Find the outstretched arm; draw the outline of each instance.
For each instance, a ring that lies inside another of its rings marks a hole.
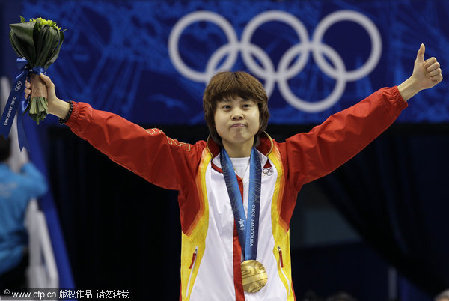
[[[442,71],[439,63],[435,57],[432,57],[426,60],[424,60],[425,47],[422,43],[416,58],[412,75],[406,80],[398,86],[398,90],[405,101],[407,101],[416,94],[422,90],[434,87],[437,84],[442,81]]]
[[[199,160],[199,155],[192,160],[186,158],[193,156],[190,151],[193,146],[189,144],[179,142],[166,136],[163,132],[157,129],[146,130],[138,125],[128,121],[113,113],[93,109],[88,103],[73,103],[73,111],[66,124],[74,133],[108,156],[113,161],[130,170],[150,182],[163,188],[180,190],[183,179],[193,177],[194,169],[189,165],[191,161]],[[66,118],[70,108],[68,103],[58,98],[55,94],[55,86],[49,77],[41,74],[40,76],[46,85],[48,98],[48,112],[60,118]],[[29,94],[33,86],[27,82],[25,93]]]
[[[412,75],[400,85],[396,87],[380,89],[360,102],[330,117],[324,122],[307,133],[301,133],[291,137],[282,146],[287,158],[292,181],[299,188],[304,183],[310,182],[331,172],[354,156],[392,124],[407,105],[406,101],[422,90],[431,88],[442,81],[442,71],[438,62],[434,57],[424,60],[425,47],[422,43],[416,58]]]

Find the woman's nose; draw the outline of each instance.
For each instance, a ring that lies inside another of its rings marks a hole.
[[[241,110],[237,109],[236,109],[231,112],[231,119],[234,120],[239,120],[243,119],[243,115]]]

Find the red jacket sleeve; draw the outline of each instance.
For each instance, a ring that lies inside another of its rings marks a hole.
[[[304,184],[328,174],[353,157],[385,130],[395,121],[403,109],[407,107],[407,102],[403,100],[396,86],[391,88],[384,88],[377,91],[358,103],[342,111],[331,116],[323,123],[315,127],[309,133],[301,133],[291,137],[281,144],[281,151],[288,168],[289,183],[298,189]]]
[[[181,187],[182,179],[190,176],[194,177],[195,168],[191,157],[197,154],[192,150],[197,146],[179,142],[166,136],[160,129],[153,129],[147,130],[115,114],[93,109],[88,103],[74,103],[74,108],[67,124],[76,135],[86,140],[92,145],[106,155],[113,161],[126,168],[150,182],[163,188],[179,190]]]

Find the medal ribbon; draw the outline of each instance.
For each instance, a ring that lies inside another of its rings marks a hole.
[[[9,136],[10,129],[12,125],[14,117],[17,113],[17,125],[18,139],[20,150],[28,145],[23,126],[22,116],[26,107],[26,101],[24,97],[25,81],[31,72],[36,74],[43,73],[45,74],[45,70],[41,67],[29,68],[28,62],[22,58],[18,58],[17,62],[19,66],[20,72],[16,77],[11,89],[11,91],[4,108],[2,116],[0,120],[0,135],[4,136],[5,138]]]
[[[250,159],[250,172],[249,179],[248,202],[248,213],[246,218],[242,198],[232,163],[225,149],[222,147],[220,158],[225,181],[234,217],[236,223],[239,240],[244,256],[244,260],[256,260],[257,256],[257,248],[259,224],[260,206],[261,176],[261,172],[262,170],[259,156],[255,148],[252,148]]]

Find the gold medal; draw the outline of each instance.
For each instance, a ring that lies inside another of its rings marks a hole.
[[[247,260],[242,262],[241,266],[243,290],[249,293],[253,293],[258,291],[266,285],[268,278],[267,273],[263,265],[259,262],[255,260]]]

